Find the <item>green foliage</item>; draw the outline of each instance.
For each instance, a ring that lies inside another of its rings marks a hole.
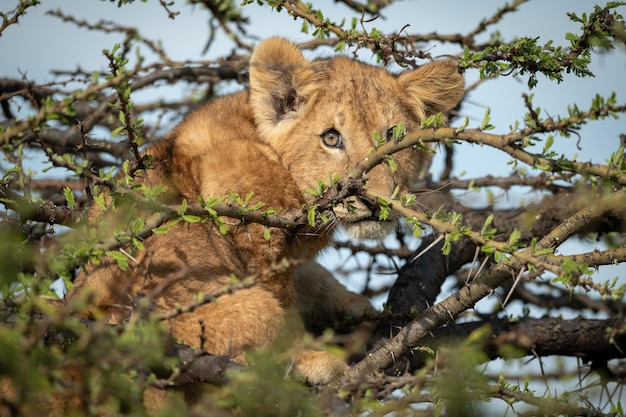
[[[238,372],[232,375],[233,380],[229,385],[228,389],[216,392],[211,402],[224,409],[237,410],[242,417],[264,417],[287,417],[296,416],[307,417],[322,416],[319,405],[306,387],[299,381],[285,378],[284,369],[279,363],[275,354],[265,353],[251,358],[252,366],[243,372]]]
[[[490,110],[488,107],[487,109],[480,125],[480,130],[481,130],[485,131],[494,129],[494,126],[490,124]]]
[[[6,223],[0,223],[0,255],[0,293],[5,297],[10,297],[16,292],[20,292],[30,287],[30,283],[34,281],[32,273],[24,273],[24,266],[28,265],[32,267],[32,261],[37,258],[36,255],[37,248],[29,242],[23,239],[21,232],[10,225]]]
[[[307,189],[306,192],[310,194],[318,197],[322,197],[327,189],[328,187],[326,183],[322,180],[318,179],[316,183],[316,188],[314,189]]]
[[[432,392],[435,399],[436,409],[445,410],[447,415],[470,415],[472,406],[489,398],[489,388],[488,379],[480,369],[480,364],[484,363],[487,358],[483,348],[484,341],[492,335],[488,325],[474,331],[462,342],[456,346],[452,346],[440,349],[438,361],[444,368],[436,375]]]
[[[540,45],[539,38],[523,37],[508,44],[498,43],[475,52],[466,47],[460,66],[467,68],[479,68],[481,77],[490,78],[509,73],[524,75],[529,75],[528,88],[535,88],[538,83],[537,73],[541,73],[550,80],[559,82],[563,81],[563,73],[572,73],[578,77],[594,76],[589,67],[591,60],[591,53],[594,48],[612,49],[615,41],[624,40],[624,24],[623,17],[617,13],[612,13],[610,9],[615,9],[626,4],[622,2],[610,2],[605,7],[595,6],[594,11],[589,16],[585,13],[580,17],[573,13],[568,14],[571,20],[582,24],[580,34],[568,33],[565,37],[570,44],[568,48],[553,45],[552,40]]]
[[[377,148],[381,146],[386,143],[386,138],[384,138],[380,133],[379,135],[378,131],[373,131],[372,134],[372,138],[374,145],[375,148]]]
[[[308,209],[307,216],[307,221],[310,227],[311,226],[315,226],[316,222],[317,210],[317,205],[313,205]]]
[[[381,197],[378,198],[378,203],[380,207],[380,209],[379,220],[384,221],[388,220],[389,215],[391,210],[391,203]]]
[[[147,382],[146,375],[141,375],[137,370],[156,368],[173,373],[175,362],[164,357],[167,335],[160,323],[153,321],[140,321],[117,328],[99,323],[89,329],[76,319],[65,316],[65,312],[52,310],[36,299],[32,299],[34,305],[24,304],[21,308],[22,315],[12,314],[10,320],[12,324],[0,326],[0,378],[8,377],[15,391],[15,398],[9,398],[16,407],[29,403],[34,409],[36,404],[46,404],[52,394],[56,399],[66,399],[71,405],[68,412],[78,415],[114,415],[145,416],[146,412],[142,405],[142,395]],[[64,345],[46,343],[40,335],[47,334],[50,341],[60,337],[65,341]],[[45,317],[34,311],[46,311]]]
[[[392,172],[393,172],[397,171],[398,167],[398,166],[392,157],[388,155],[387,157],[386,155],[384,162],[388,165]]]
[[[481,231],[481,235],[487,240],[492,240],[497,232],[497,229],[492,227],[491,226],[494,218],[493,214],[491,214],[487,216],[487,217]]]
[[[423,121],[421,123],[420,129],[421,127],[421,129],[442,127],[444,119],[442,113],[437,113],[439,114],[432,115],[428,117]]]

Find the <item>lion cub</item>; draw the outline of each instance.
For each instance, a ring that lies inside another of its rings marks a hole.
[[[463,96],[463,78],[453,62],[435,62],[399,75],[343,57],[307,61],[295,45],[281,38],[272,38],[260,43],[250,60],[250,86],[246,90],[214,100],[191,113],[159,143],[146,149],[154,166],[136,179],[148,185],[163,184],[167,185],[167,203],[178,204],[184,199],[196,202],[199,196],[217,198],[234,193],[243,196],[253,193],[250,204],[261,202],[284,213],[296,213],[315,200],[306,190],[316,188],[317,181],[343,175],[371,152],[373,132],[390,137],[393,127],[403,123],[408,130],[415,129],[426,116],[451,110]],[[255,277],[256,284],[169,320],[173,335],[196,348],[204,338],[204,348],[211,353],[229,355],[243,363],[245,353],[275,342],[286,327],[303,328],[298,310],[309,317],[327,317],[345,313],[360,315],[370,304],[365,298],[345,290],[324,268],[312,261],[321,249],[329,245],[333,230],[338,224],[357,239],[380,239],[395,228],[392,221],[378,221],[376,203],[355,196],[333,208],[329,222],[316,231],[293,232],[283,229],[272,229],[268,240],[264,235],[264,226],[225,219],[233,225],[224,236],[210,223],[178,224],[165,234],[154,234],[143,242],[147,250],[134,255],[135,262],[124,272],[111,260],[103,259],[99,265],[88,265],[78,277],[68,299],[90,289],[96,296],[92,311],[104,311],[113,324],[128,320],[138,294],[148,294],[157,287],[153,306],[158,313],[191,303],[200,294],[208,294],[227,287],[236,278]],[[393,156],[398,170],[380,165],[368,173],[367,190],[388,198],[397,186],[406,191],[407,184],[423,169],[427,155],[409,148]],[[327,353],[294,348],[293,372],[313,384],[326,383],[346,368],[343,362]],[[286,270],[271,267],[285,258],[302,262]],[[96,221],[101,213],[95,208],[90,215]],[[176,281],[170,277],[182,274]]]

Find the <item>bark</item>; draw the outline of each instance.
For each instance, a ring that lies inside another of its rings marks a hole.
[[[75,225],[85,218],[84,214],[66,206],[56,206],[50,202],[42,203],[33,203],[12,190],[0,186],[0,200],[7,209],[13,210],[18,213],[23,221],[28,220],[51,224],[60,224],[70,226]]]
[[[230,357],[223,355],[211,355],[205,352],[199,352],[185,345],[177,344],[175,347],[175,355],[180,360],[181,366],[181,372],[174,381],[177,384],[186,384],[202,382],[217,385],[222,385],[228,383],[227,371],[241,369],[243,366],[231,361]]]
[[[469,240],[461,239],[453,243],[448,257],[442,254],[443,241],[436,244],[414,261],[409,261],[401,268],[397,279],[390,291],[387,302],[391,312],[398,315],[407,314],[415,310],[421,312],[433,304],[445,279],[474,258],[477,247]],[[481,230],[488,215],[494,213],[493,225],[502,237],[506,237],[516,228],[522,232],[522,240],[528,241],[534,236],[543,236],[577,209],[577,204],[573,204],[574,196],[570,193],[562,192],[548,197],[536,204],[519,209],[505,210],[473,209],[454,202],[448,195],[439,193],[428,195],[419,202],[428,209],[434,211],[442,205],[445,210],[463,213],[465,224],[473,230]],[[420,254],[435,242],[436,236],[425,236],[415,254]],[[402,327],[407,321],[396,320],[379,329],[380,335],[389,335],[389,328]]]
[[[540,357],[555,355],[579,357],[589,360],[601,358],[606,360],[626,357],[626,328],[622,319],[586,319],[578,318],[569,320],[555,317],[534,318],[526,317],[515,321],[510,321],[506,318],[452,325],[436,330],[431,338],[424,340],[425,344],[434,347],[456,340],[464,339],[473,331],[483,326],[491,326],[491,337],[485,341],[484,349],[492,360],[501,356],[501,348],[506,345],[511,345],[516,347],[522,355],[530,355]]]

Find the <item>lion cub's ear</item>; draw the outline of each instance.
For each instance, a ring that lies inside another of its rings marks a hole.
[[[397,77],[401,87],[405,89],[410,106],[414,109],[415,113],[423,120],[430,115],[440,113],[445,113],[454,108],[459,102],[463,96],[464,92],[464,78],[455,62],[451,61],[439,61],[426,64],[415,70],[402,73]]]
[[[324,76],[322,69],[323,62],[317,62],[313,63],[306,60],[296,45],[282,38],[269,38],[259,44],[251,57],[250,64],[250,101],[255,119],[261,135],[264,140],[268,141],[280,134],[295,118],[298,110],[316,90],[319,83]]]

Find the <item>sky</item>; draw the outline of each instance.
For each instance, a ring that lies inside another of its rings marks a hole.
[[[122,39],[120,35],[89,31],[50,15],[46,11],[60,9],[78,19],[94,23],[101,19],[115,21],[118,25],[137,26],[144,37],[160,41],[171,58],[178,60],[214,59],[230,53],[234,46],[232,41],[223,36],[218,37],[206,54],[202,53],[209,35],[208,13],[181,0],[176,0],[171,8],[181,13],[174,19],[169,19],[157,0],[139,1],[118,8],[117,1],[85,0],[43,0],[41,5],[29,10],[19,23],[8,28],[0,37],[0,77],[23,77],[40,83],[54,80],[53,70],[106,70],[107,62],[101,51],[111,47]],[[539,76],[539,85],[530,92],[524,78],[503,77],[485,82],[468,96],[460,113],[470,118],[470,127],[479,125],[487,108],[491,111],[492,124],[496,126],[495,132],[508,132],[510,126],[521,118],[524,112],[522,93],[533,93],[535,105],[540,107],[543,115],[566,115],[567,105],[576,104],[582,109],[588,108],[595,94],[608,95],[616,91],[619,103],[626,103],[626,51],[622,48],[598,56],[591,69],[597,76],[582,79],[569,75],[560,85]],[[369,29],[375,27],[386,32],[398,31],[408,24],[407,32],[465,33],[473,29],[479,21],[503,5],[505,1],[487,0],[476,1],[452,0],[441,2],[414,0],[400,0],[382,12],[384,17],[365,25]],[[506,41],[521,36],[540,37],[540,43],[553,39],[556,45],[566,45],[565,32],[579,33],[579,24],[570,21],[565,12],[583,13],[592,11],[594,2],[590,0],[534,0],[522,5],[517,13],[508,14],[495,27]],[[554,149],[570,157],[601,163],[619,147],[618,134],[626,131],[624,120],[591,123],[580,131],[580,137],[557,138]],[[510,175],[509,158],[500,151],[474,145],[461,145],[455,155],[455,174],[465,179],[487,175]],[[243,12],[251,21],[247,32],[258,40],[277,35],[297,41],[309,40],[310,36],[300,32],[301,22],[267,7],[259,7],[256,2],[245,7]],[[338,22],[348,14],[345,6],[328,1],[316,1],[328,17]],[[429,50],[434,56],[460,53],[457,47],[431,46]],[[151,97],[167,98],[180,92],[164,88],[148,93]],[[506,194],[501,204],[514,204],[520,196]],[[3,0],[2,11],[11,10],[18,0]],[[478,79],[476,71],[467,71],[467,85]],[[469,194],[463,196],[468,202],[480,202],[483,197]],[[433,169],[436,173],[442,164],[436,157]],[[360,59],[373,60],[370,53],[361,53]],[[333,53],[327,49],[323,54]]]

